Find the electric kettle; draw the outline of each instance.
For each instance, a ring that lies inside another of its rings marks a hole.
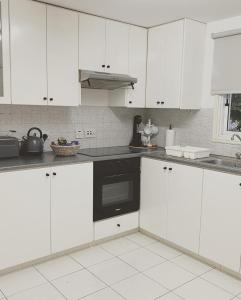
[[[35,127],[32,128],[28,130],[27,136],[23,136],[21,144],[21,154],[26,155],[37,154],[35,155],[41,154],[43,153],[44,145],[44,143],[48,137],[48,135],[46,134],[42,134],[42,132],[39,128]]]

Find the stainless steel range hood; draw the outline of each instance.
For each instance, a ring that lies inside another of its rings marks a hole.
[[[128,87],[132,87],[134,90],[134,84],[137,83],[137,78],[130,77],[129,75],[115,74],[109,73],[99,72],[84,70],[79,70],[79,79],[81,83],[81,87],[83,88],[94,89],[115,90],[116,89]]]

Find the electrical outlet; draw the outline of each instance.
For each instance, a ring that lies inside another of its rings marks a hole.
[[[75,135],[76,139],[84,139],[85,138],[85,134],[84,130],[80,129],[76,131]]]
[[[95,138],[96,136],[96,130],[94,129],[85,129],[85,138]]]

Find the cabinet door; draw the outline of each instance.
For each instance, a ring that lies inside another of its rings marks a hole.
[[[147,31],[146,29],[134,26],[130,26],[129,47],[129,74],[134,77],[136,77],[138,81],[135,85],[134,89],[128,89],[128,94],[126,100],[126,107],[145,107],[146,77],[146,67],[147,45]]]
[[[11,104],[10,87],[10,59],[9,50],[10,52],[9,45],[9,17],[8,4],[8,0],[0,0],[0,20],[1,24],[0,41],[0,104]]]
[[[202,192],[203,170],[197,168],[176,164],[172,164],[168,177],[168,228],[167,239],[180,246],[197,253],[199,248],[200,229],[201,207]]]
[[[241,238],[241,178],[240,176],[205,170],[204,173],[203,198],[201,228],[200,251],[200,255],[201,255],[233,270],[239,271],[240,265],[241,243],[240,236]]]
[[[147,79],[146,102],[146,106],[149,108],[158,108],[164,105],[160,103],[164,101],[163,97],[164,91],[164,83],[162,80],[162,74],[163,70],[161,66],[164,64],[164,56],[161,54],[163,51],[165,41],[164,40],[164,30],[162,26],[158,26],[148,30],[148,46],[147,69]]]
[[[52,251],[57,252],[72,248],[93,241],[93,163],[85,163],[73,165],[56,167],[52,169],[51,209]]]
[[[147,74],[147,107],[162,108],[180,108],[181,78],[183,46],[184,25],[183,21],[175,22],[160,26],[149,30],[148,60],[147,66],[148,70]]]
[[[0,233],[1,237],[0,258],[0,269],[6,268],[42,257],[50,255],[50,177],[46,176],[48,169],[36,169],[34,170],[28,170],[4,173],[0,173],[0,186],[1,190],[0,205]]]
[[[115,73],[120,74],[128,74],[129,40],[129,25],[114,21],[108,20],[106,30],[106,44],[107,47],[106,52],[106,64],[107,72]]]
[[[106,47],[106,20],[102,18],[80,13],[79,16],[79,70],[105,71],[105,67],[106,63],[105,59]]]
[[[34,1],[24,0],[10,0],[10,16],[11,68],[12,94],[12,104],[47,105],[47,81],[46,58],[46,5]]]
[[[167,168],[167,163],[152,159],[143,158],[141,166],[141,197],[140,220],[140,227],[145,230],[162,238],[166,238],[167,226],[167,184],[168,182],[167,171],[163,168]]]
[[[68,10],[51,6],[47,6],[47,57],[48,79],[48,96],[50,105],[69,106],[78,106],[79,102],[79,88],[78,65],[78,13]]]

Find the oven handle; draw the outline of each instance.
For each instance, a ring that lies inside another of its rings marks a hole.
[[[130,173],[125,173],[110,175],[103,175],[102,173],[101,177],[102,175],[102,179],[109,179],[118,178],[126,176],[136,178],[140,176],[140,172],[134,172]],[[99,176],[94,176],[94,180],[97,182],[101,181],[103,180],[100,180]]]
[[[104,177],[106,178],[110,178],[121,177],[126,175],[130,175],[128,173],[124,173],[122,174],[118,174],[107,176]]]

